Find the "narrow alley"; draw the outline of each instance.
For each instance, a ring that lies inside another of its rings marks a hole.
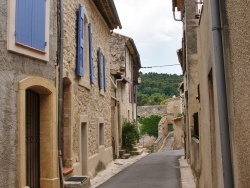
[[[117,174],[101,185],[97,188],[111,188],[109,187],[116,188],[149,188],[153,187],[162,188],[177,188],[184,187],[181,184],[181,174],[180,170],[181,166],[179,164],[179,160],[184,153],[184,149],[178,150],[171,150],[171,145],[173,141],[173,138],[170,138],[161,151],[154,153],[148,155],[139,161],[135,162],[134,164],[127,168],[123,171]],[[194,188],[194,182],[193,184],[193,188]]]

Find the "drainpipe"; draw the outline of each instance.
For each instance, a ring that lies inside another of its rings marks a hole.
[[[220,10],[219,0],[210,0],[211,10],[212,30],[214,50],[215,65],[214,71],[216,82],[217,90],[216,88],[217,94],[216,92],[217,97],[219,116],[218,115],[219,121],[220,129],[221,149],[222,157],[223,179],[225,188],[234,188],[234,183],[232,167],[230,140],[229,126],[228,119],[227,98],[226,91],[226,87],[224,67],[224,63],[223,50],[221,29]]]
[[[182,21],[182,19],[177,19],[175,15],[175,10],[173,8],[173,17],[175,21]]]
[[[60,8],[58,8],[60,13],[59,24],[60,31],[59,34],[60,38],[59,61],[59,91],[58,98],[59,96],[58,103],[58,151],[59,167],[60,185],[61,188],[65,187],[64,186],[63,174],[62,155],[62,129],[63,107],[63,51],[64,33],[63,16],[63,0],[60,0]]]

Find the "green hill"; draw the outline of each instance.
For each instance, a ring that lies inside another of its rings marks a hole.
[[[182,75],[171,74],[157,73],[144,73],[140,72],[140,75],[142,82],[138,87],[137,102],[139,107],[140,106],[155,105],[159,105],[165,100],[172,97],[174,95],[179,96],[179,93],[178,88],[183,79]]]

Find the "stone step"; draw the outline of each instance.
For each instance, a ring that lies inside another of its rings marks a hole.
[[[133,146],[132,151],[138,151],[139,148],[138,147],[134,147]]]
[[[141,155],[143,151],[143,149],[142,149],[135,151],[131,151],[130,153],[132,156],[137,155]]]
[[[86,176],[74,176],[72,177],[71,177],[65,181],[64,182],[64,188],[89,188],[90,186],[90,178]]]
[[[124,155],[126,151],[124,150],[119,150],[119,156],[120,158],[124,156],[122,155]]]

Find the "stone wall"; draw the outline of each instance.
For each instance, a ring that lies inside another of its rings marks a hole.
[[[72,77],[73,107],[72,118],[72,151],[72,162],[76,164],[81,163],[81,159],[82,151],[80,147],[81,146],[79,138],[81,138],[81,127],[80,116],[84,116],[87,117],[87,140],[88,145],[86,147],[88,148],[87,152],[88,162],[87,173],[93,177],[96,173],[94,169],[98,169],[98,165],[101,161],[105,165],[112,160],[112,152],[110,156],[106,156],[106,151],[112,146],[111,141],[111,95],[110,91],[111,83],[109,78],[110,72],[110,66],[109,45],[108,43],[110,35],[110,30],[94,4],[90,1],[81,0],[79,1],[68,1],[70,0],[64,2],[65,20],[64,20],[65,28],[64,59],[64,66],[65,70],[70,77]],[[94,85],[85,86],[81,84],[82,80],[75,74],[76,65],[77,27],[76,17],[79,3],[83,5],[85,14],[87,15],[88,22],[92,24],[93,42],[94,81]],[[107,91],[105,92],[99,90],[98,81],[98,64],[97,51],[100,46],[101,49],[106,58],[106,71]],[[99,150],[99,128],[100,118],[104,126],[104,153],[102,148],[103,157]],[[75,169],[75,173],[82,173],[81,164],[76,171]]]
[[[17,112],[21,109],[17,109],[18,82],[30,76],[37,76],[45,78],[55,83],[55,71],[57,44],[57,16],[56,12],[57,8],[57,1],[53,0],[50,1],[50,29],[49,33],[50,37],[49,44],[49,53],[50,58],[49,62],[46,62],[27,57],[21,54],[14,53],[7,50],[7,36],[8,0],[1,0],[0,3],[0,68],[1,66],[0,75],[0,91],[1,89],[0,102],[1,109],[0,116],[0,158],[1,164],[0,183],[0,187],[18,187],[18,166],[18,159],[19,153],[17,152],[19,141],[17,138],[18,133],[17,126]]]
[[[158,105],[154,106],[138,106],[137,108],[137,112],[138,116],[143,117],[148,117],[152,115],[155,115],[164,116],[162,115],[167,114],[167,106],[165,105]]]

